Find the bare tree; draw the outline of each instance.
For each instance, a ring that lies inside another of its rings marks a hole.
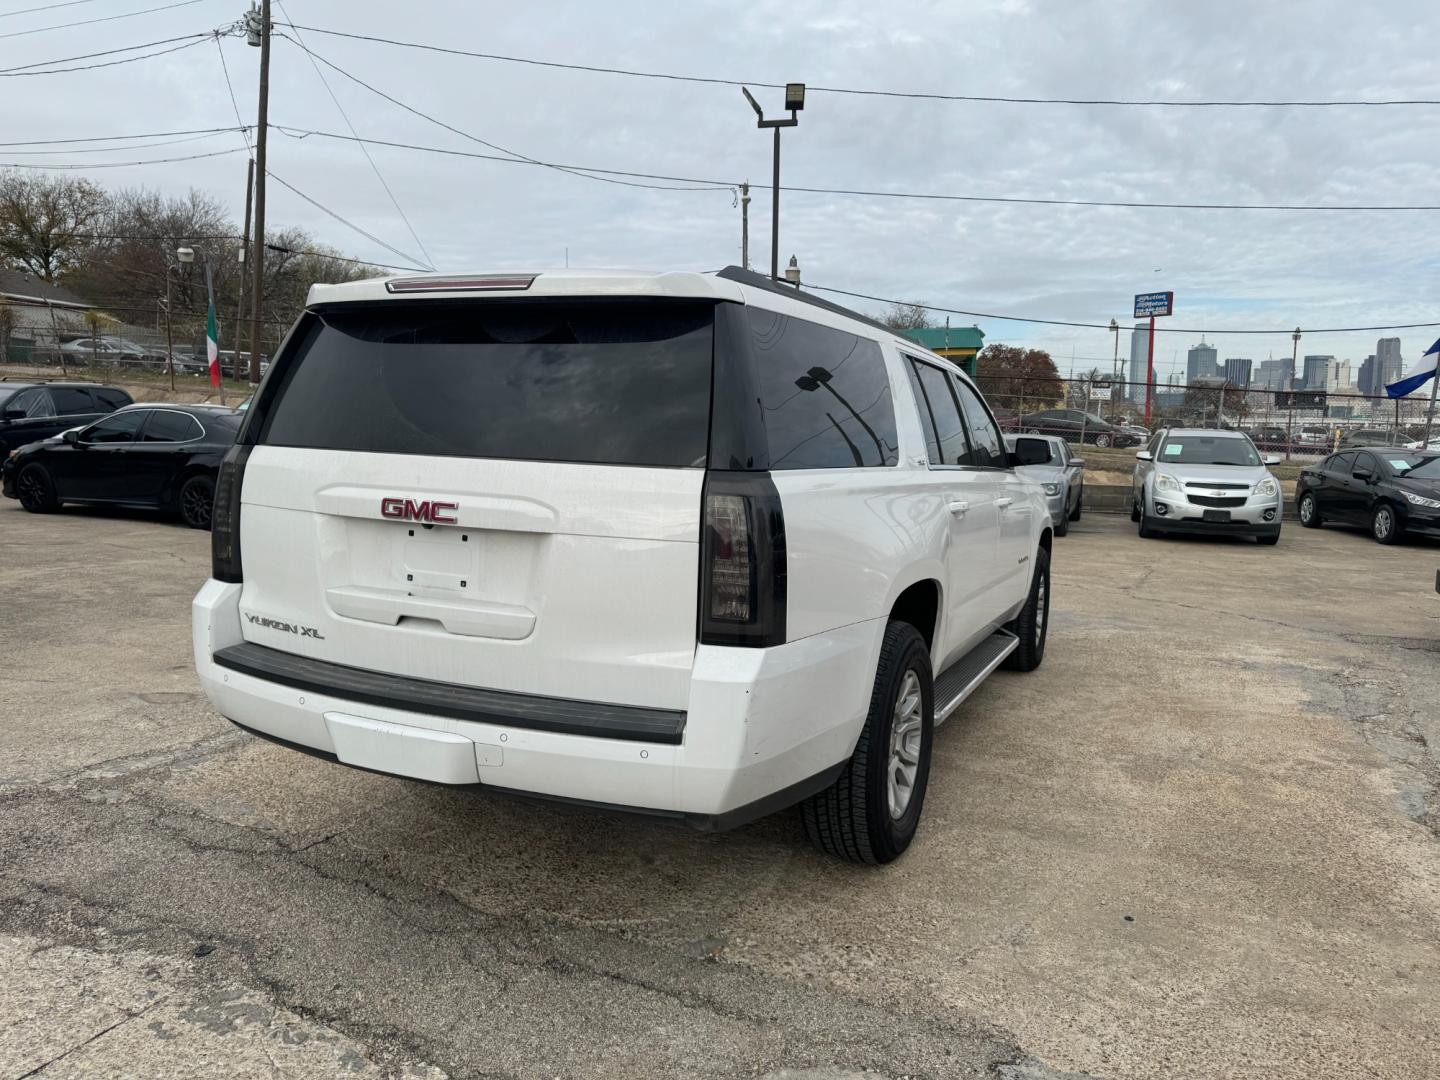
[[[48,177],[12,171],[0,173],[0,265],[8,265],[25,270],[51,284],[61,275],[75,266],[92,242],[87,235],[95,231],[104,214],[107,197],[102,189],[88,180],[67,176]]]
[[[880,320],[895,331],[930,328],[934,325],[926,308],[917,303],[896,303]]]

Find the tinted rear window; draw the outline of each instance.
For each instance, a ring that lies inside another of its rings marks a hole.
[[[464,305],[395,303],[321,313],[289,360],[259,441],[273,445],[386,453],[656,466],[704,467],[707,451],[714,307],[706,303],[655,301],[587,302],[487,301]]]

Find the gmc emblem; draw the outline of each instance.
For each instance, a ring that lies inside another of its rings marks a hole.
[[[455,524],[458,519],[450,512],[458,509],[458,503],[426,500],[418,502],[407,498],[387,497],[381,500],[381,516],[389,519],[410,520],[426,523]]]

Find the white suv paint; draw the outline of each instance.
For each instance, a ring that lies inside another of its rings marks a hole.
[[[826,850],[857,861],[888,862],[906,848],[917,826],[928,778],[932,730],[1000,663],[1027,671],[1039,664],[1045,645],[1051,529],[1042,491],[1012,469],[994,418],[964,373],[870,320],[734,267],[716,274],[595,272],[411,277],[317,287],[259,390],[221,474],[214,515],[214,575],[193,601],[193,646],[200,680],[216,708],[241,727],[347,764],[447,784],[472,784],[681,818],[703,828],[726,828],[802,801],[807,831]]]

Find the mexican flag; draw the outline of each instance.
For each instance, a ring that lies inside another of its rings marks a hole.
[[[218,388],[221,384],[221,374],[219,362],[216,320],[213,296],[209,300],[207,312],[207,335],[206,346],[210,380],[211,385]]]

